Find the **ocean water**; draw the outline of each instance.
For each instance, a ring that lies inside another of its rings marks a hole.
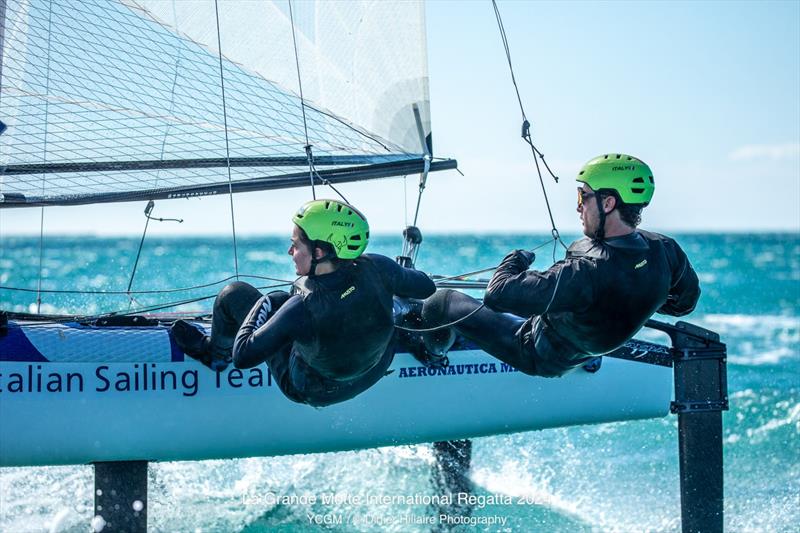
[[[797,234],[697,234],[676,236],[699,272],[703,293],[696,312],[684,319],[718,332],[728,347],[728,379],[731,407],[724,415],[725,525],[728,531],[797,531],[800,522],[800,238]],[[454,530],[521,531],[676,531],[680,530],[677,417],[567,428],[475,439],[470,477],[477,502],[471,517],[496,523],[458,526]],[[435,458],[428,444],[330,454],[199,462],[152,463],[149,472],[149,528],[154,531],[302,531],[319,528],[340,531],[430,531],[431,525],[411,523],[411,517],[434,514],[428,504],[365,504],[353,500],[377,496],[436,494],[430,480]],[[134,303],[125,295],[43,293],[40,311],[92,314],[214,295],[233,271],[233,247],[227,238],[160,239],[146,240],[132,288],[141,291],[211,284],[207,287],[168,294],[137,294]],[[91,466],[0,468],[0,531],[86,531],[92,518],[93,475]],[[45,237],[42,258],[42,290],[124,291],[129,282],[140,239]],[[426,236],[417,266],[430,273],[457,274],[495,265],[509,249],[534,246],[548,240],[543,235]],[[7,287],[36,289],[39,276],[39,239],[3,236],[0,240],[0,310],[36,312],[36,292],[11,291]],[[295,278],[287,255],[288,238],[239,239],[239,272],[287,280]],[[347,493],[347,501],[309,505],[274,502],[268,495],[295,496]],[[397,237],[377,236],[369,250],[396,256],[402,244]],[[311,524],[306,513],[343,517],[343,524]],[[553,247],[543,247],[534,266],[542,269],[552,262]],[[180,310],[208,310],[211,299],[184,304]],[[258,501],[242,499],[244,494],[265,496]],[[262,287],[282,282],[256,279]]]

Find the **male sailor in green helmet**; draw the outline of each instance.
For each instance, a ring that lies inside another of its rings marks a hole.
[[[544,271],[528,270],[535,256],[531,251],[515,250],[504,258],[488,285],[484,298],[485,307],[471,297],[452,290],[440,290],[425,302],[422,312],[423,323],[427,328],[448,324],[467,317],[452,327],[423,335],[427,351],[437,355],[445,353],[454,340],[456,332],[473,341],[493,356],[527,374],[549,377],[561,376],[597,356],[614,350],[632,337],[655,312],[681,317],[693,310],[700,295],[698,279],[681,247],[672,238],[638,229],[642,209],[650,203],[655,189],[652,170],[638,158],[622,154],[606,154],[590,160],[578,174],[578,211],[585,237],[571,244],[565,258]]]
[[[224,287],[214,303],[211,337],[184,321],[175,322],[171,330],[176,343],[187,354],[219,372],[232,360],[236,368],[250,368],[265,362],[281,391],[291,400],[316,406],[323,406],[347,400],[366,390],[383,376],[392,360],[394,345],[393,296],[424,298],[434,293],[435,285],[424,273],[402,267],[386,256],[363,253],[368,244],[369,228],[366,218],[353,206],[334,200],[316,200],[304,204],[293,216],[294,227],[288,252],[292,257],[298,277],[291,294],[279,290],[263,295],[248,283],[236,282]]]

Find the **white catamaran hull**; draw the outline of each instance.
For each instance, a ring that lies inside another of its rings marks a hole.
[[[0,466],[73,464],[126,460],[191,460],[336,451],[481,436],[563,426],[663,416],[668,412],[672,387],[671,368],[607,357],[596,374],[579,370],[559,379],[534,378],[516,371],[478,350],[451,351],[449,368],[429,370],[408,353],[397,353],[389,374],[369,390],[350,401],[320,409],[290,402],[276,386],[265,367],[215,373],[181,354],[163,327],[90,327],[74,325],[21,326],[11,322],[0,343]]]

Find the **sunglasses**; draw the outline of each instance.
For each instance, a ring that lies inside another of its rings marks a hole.
[[[578,196],[577,201],[578,207],[582,207],[585,202],[589,199],[595,196],[597,194],[594,192],[588,192],[580,188],[577,189]]]

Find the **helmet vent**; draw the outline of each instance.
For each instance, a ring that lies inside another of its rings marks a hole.
[[[652,185],[654,182],[653,177],[651,176],[649,176],[649,180]]]
[[[359,245],[347,245],[348,250],[354,251],[358,251],[359,250],[361,246]]]
[[[359,235],[354,235],[350,237],[350,240],[355,241],[359,241],[361,240],[361,236]]]
[[[616,159],[621,159],[621,154],[617,154],[616,157]]]
[[[644,179],[642,177],[638,177],[633,180],[634,183],[644,183]]]
[[[330,205],[330,203],[331,202],[327,201],[325,203],[325,209],[329,209]]]
[[[631,191],[636,194],[640,194],[644,192],[644,188],[632,188]]]
[[[579,175],[583,175],[585,171],[581,170],[579,173]]]

